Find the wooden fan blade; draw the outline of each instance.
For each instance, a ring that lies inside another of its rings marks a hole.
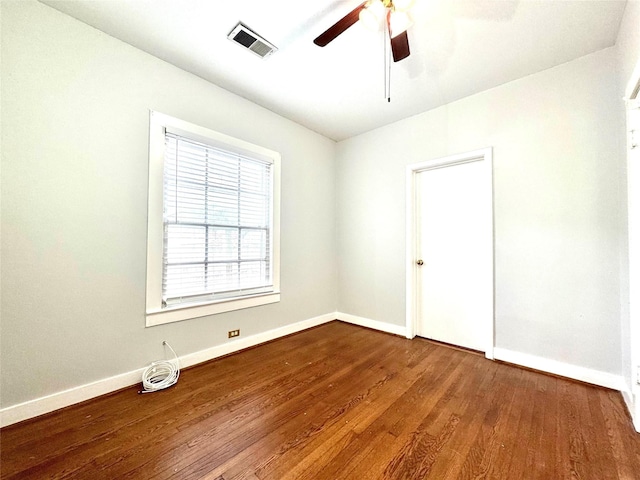
[[[405,31],[391,39],[391,45],[394,63],[402,60],[410,55],[410,51],[407,32]]]
[[[314,40],[315,44],[323,48],[359,20],[359,13],[368,2],[365,1],[337,22]]]

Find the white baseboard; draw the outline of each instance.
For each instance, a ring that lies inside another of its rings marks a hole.
[[[633,393],[633,389],[635,389],[635,386],[632,386],[632,391],[626,390],[622,392],[624,400],[630,414],[635,430],[640,434],[640,401],[636,401],[639,397],[639,395]]]
[[[604,387],[623,392],[626,390],[624,380],[622,376],[587,368],[532,355],[501,348],[494,348],[494,359],[541,371]]]
[[[19,404],[0,409],[0,428],[90,399],[105,394],[140,383],[145,367],[42,397]],[[335,312],[316,317],[236,340],[180,357],[180,367],[184,368],[229,354],[332,321],[337,318]]]
[[[640,410],[635,404],[634,400],[634,396],[629,389],[627,385],[626,388],[621,392],[629,413],[631,416],[632,422],[636,431],[640,433],[640,418],[638,418],[638,411]]]
[[[631,393],[625,388],[626,389],[621,392],[622,393],[623,399],[630,413],[633,414],[634,410],[633,398]]]
[[[185,368],[317,326],[337,319],[341,321],[404,337],[406,332],[406,327],[339,312],[330,313],[232,341],[180,357],[180,368]],[[62,408],[139,383],[145,367],[15,405],[0,409],[0,428]],[[494,348],[495,359],[605,387],[621,391],[631,413],[634,407],[631,395],[627,391],[621,376],[577,366],[505,349]],[[636,430],[640,432],[640,414],[634,416]]]
[[[340,312],[335,313],[337,319],[344,322],[353,324],[396,335],[403,336],[404,338],[406,331],[406,326],[401,326],[357,316]]]
[[[257,334],[247,337],[238,339],[181,357],[180,362],[181,367],[184,368],[226,355],[295,333],[327,323],[337,319],[335,313],[331,313],[298,322]]]
[[[15,423],[41,415],[102,395],[139,383],[144,367],[137,370],[128,372],[52,394],[22,403],[0,409],[0,427],[4,427]]]

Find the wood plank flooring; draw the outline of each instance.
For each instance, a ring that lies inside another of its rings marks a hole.
[[[417,339],[409,340],[347,324],[334,322],[183,371],[176,387],[158,393],[139,395],[134,387],[0,430],[0,475],[2,479],[202,479],[212,480],[399,479],[594,479],[640,480],[640,434],[635,433],[619,393],[490,361],[479,355]]]

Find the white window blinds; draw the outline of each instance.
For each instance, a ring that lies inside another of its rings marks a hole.
[[[164,238],[163,243],[162,300],[165,306],[194,302],[201,302],[269,292],[273,292],[272,267],[272,217],[273,199],[271,162],[239,155],[180,135],[167,130],[165,136],[163,215]]]

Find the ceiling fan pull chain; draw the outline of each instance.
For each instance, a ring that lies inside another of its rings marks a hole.
[[[387,55],[388,75],[387,100],[389,104],[391,100],[391,67],[392,63],[391,60],[390,55]]]
[[[387,69],[387,65],[388,61],[387,60],[388,56],[386,38],[386,31],[387,30],[383,31],[383,67],[384,73],[383,77],[384,81],[384,92],[385,98],[388,98],[388,88]]]
[[[386,17],[384,32],[384,49],[385,89],[385,96],[389,104],[390,102],[391,76],[391,52],[390,43],[391,39],[390,24],[390,11],[388,11]]]
[[[386,89],[387,87],[386,94],[387,101],[389,104],[391,100],[390,95],[391,97],[391,66],[389,61],[387,60],[388,65],[387,72],[387,84]]]

